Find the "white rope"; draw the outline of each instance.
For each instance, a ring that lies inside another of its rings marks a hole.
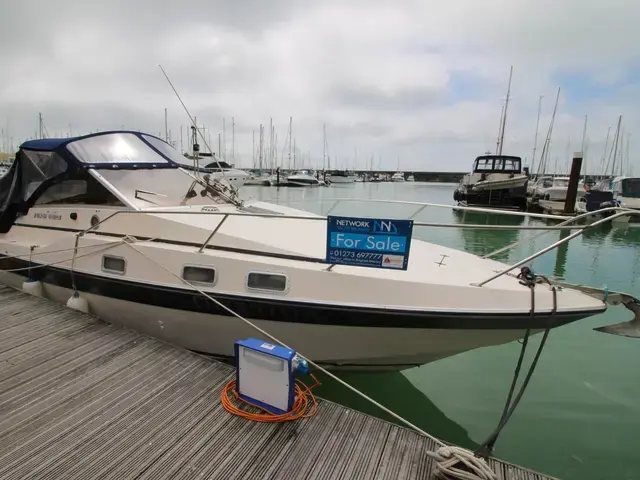
[[[115,242],[110,242],[107,247],[102,248],[93,252],[87,253],[82,255],[74,256],[70,258],[55,262],[38,264],[34,266],[25,267],[13,269],[4,270],[0,270],[0,272],[16,272],[28,270],[33,270],[50,266],[53,266],[73,261],[74,257],[76,259],[85,257],[97,254],[103,252],[121,244],[126,243],[125,240],[119,240]],[[97,247],[100,245],[92,245],[92,247]],[[7,258],[13,258],[11,257],[4,257]],[[73,248],[68,250],[74,250]]]
[[[310,364],[334,380],[368,401],[415,431],[442,446],[435,452],[427,452],[427,454],[436,460],[436,475],[443,478],[465,480],[496,480],[497,478],[495,474],[482,458],[476,457],[473,452],[460,447],[450,446],[444,446],[442,441],[430,435],[426,432],[341,379],[298,352],[296,352]],[[121,244],[127,245],[138,253],[228,312],[273,341],[282,345],[286,348],[290,348],[286,344],[234,311],[196,286],[170,270],[166,267],[137,248],[132,244],[138,241],[134,236],[127,235],[121,240],[112,243],[105,248],[76,257],[75,252],[80,248],[84,248],[88,246],[67,249],[75,251],[73,258],[51,263],[11,270],[5,270],[5,272],[12,272],[46,267],[63,263],[102,252]],[[472,473],[456,468],[457,463],[464,463]]]
[[[220,307],[245,323],[263,335],[275,342],[289,349],[294,350],[283,342],[222,303],[166,267],[140,250],[134,245],[130,243],[125,243],[130,247],[141,255],[161,268],[168,273],[208,299]],[[314,362],[299,352],[295,352],[310,364],[334,380],[368,401],[415,431],[437,443],[439,445],[445,445],[442,441],[432,436],[420,428],[368,396]]]
[[[40,255],[44,255],[57,253],[68,252],[76,250],[76,248],[74,247],[67,248],[55,250],[37,251],[34,250],[41,247],[38,245],[30,245],[31,252],[26,254],[12,255],[4,255],[0,259],[15,259],[26,258],[28,257],[31,261],[31,258]],[[98,244],[94,245],[77,246],[77,250],[101,246]],[[120,243],[120,240],[118,240],[114,242]]]
[[[462,480],[497,480],[497,476],[483,458],[475,456],[470,450],[455,446],[442,446],[435,452],[427,452],[428,455],[436,460],[435,470],[434,474],[436,478],[440,478]],[[461,469],[464,465],[465,470]]]

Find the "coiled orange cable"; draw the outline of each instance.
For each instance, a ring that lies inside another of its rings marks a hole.
[[[291,411],[283,414],[275,414],[259,406],[240,398],[236,390],[236,384],[235,379],[231,380],[223,389],[221,395],[221,402],[226,411],[234,415],[242,417],[248,420],[259,422],[282,422],[291,421],[303,418],[309,418],[315,415],[318,407],[318,403],[311,390],[321,384],[315,376],[311,375],[315,382],[312,386],[308,386],[300,380],[296,380],[295,391],[295,397]],[[261,413],[252,412],[247,409],[251,407],[260,410]]]

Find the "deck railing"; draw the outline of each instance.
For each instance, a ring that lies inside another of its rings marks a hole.
[[[418,207],[417,211],[410,215],[409,219],[413,218],[427,207],[446,208],[463,211],[546,219],[565,219],[562,223],[555,225],[492,225],[453,223],[445,223],[414,221],[414,227],[447,228],[501,230],[524,230],[543,231],[538,236],[552,230],[578,230],[499,272],[487,279],[472,285],[481,287],[546,253],[553,250],[575,238],[583,234],[585,230],[610,222],[618,218],[629,216],[640,216],[640,211],[616,207],[610,207],[572,217],[560,217],[552,215],[507,211],[498,211],[490,209],[420,202],[393,200],[361,199],[345,198],[347,199],[331,199],[334,203],[327,213],[331,213],[341,202],[357,202],[413,205]],[[83,235],[89,233],[118,215],[129,214],[195,215],[211,215],[222,216],[221,220],[198,248],[198,252],[202,253],[229,217],[236,216],[260,218],[270,218],[282,220],[298,220],[327,221],[326,216],[314,215],[292,215],[235,211],[237,212],[211,211],[191,211],[151,209],[145,210],[118,210],[79,234]],[[512,249],[523,242],[535,238],[535,236],[527,239],[518,241],[482,257],[487,258]],[[606,217],[585,225],[577,225],[576,222],[604,213],[610,213]],[[265,253],[256,250],[255,254]]]

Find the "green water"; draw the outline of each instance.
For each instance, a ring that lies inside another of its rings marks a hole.
[[[635,440],[640,436],[640,340],[596,332],[592,328],[631,319],[630,313],[622,307],[611,307],[606,313],[552,331],[525,396],[498,440],[495,451],[496,457],[565,479],[606,480],[640,479],[640,458]],[[468,448],[476,446],[494,429],[502,410],[521,345],[515,343],[473,351],[400,373],[370,374],[343,373],[343,379],[433,435]],[[560,277],[572,282],[625,291],[640,297],[640,228],[613,228],[608,226],[584,234],[557,251],[550,252],[533,261],[534,272]],[[326,213],[335,198],[389,199],[451,204],[454,186],[408,182],[346,185],[312,189],[244,187],[243,196],[272,201],[319,213]],[[487,253],[517,240],[535,235],[530,231],[497,231],[430,228],[420,228],[414,233],[418,238],[479,254]],[[499,215],[456,213],[449,209],[427,208],[415,218],[425,221],[523,225],[543,222]],[[411,214],[417,207],[350,202],[340,204],[332,213],[368,216],[397,217]],[[374,415],[385,417],[375,407],[328,379],[323,379],[318,395]],[[568,234],[555,231],[520,246],[496,259],[513,263]],[[540,339],[537,335],[531,342],[531,359]]]

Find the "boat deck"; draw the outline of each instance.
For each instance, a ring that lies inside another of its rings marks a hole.
[[[228,414],[220,404],[221,389],[233,375],[233,368],[129,330],[115,326],[57,304],[0,285],[0,477],[4,479],[255,479],[430,479],[435,463],[426,453],[437,448],[433,441],[406,429],[322,399],[314,418],[279,424],[254,423]],[[544,480],[550,478],[495,460],[489,460],[499,479]]]

